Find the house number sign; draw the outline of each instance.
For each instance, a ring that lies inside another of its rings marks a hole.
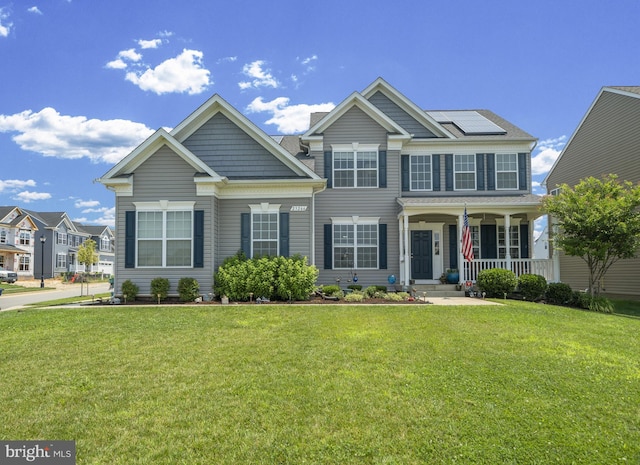
[[[307,211],[307,206],[300,206],[292,205],[290,211],[295,212],[303,212]]]

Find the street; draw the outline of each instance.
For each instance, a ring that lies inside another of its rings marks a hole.
[[[55,290],[28,292],[17,294],[4,294],[0,295],[0,310],[5,311],[19,308],[29,304],[59,299],[71,297],[80,296],[81,290],[80,284],[66,284]],[[109,291],[109,283],[104,283],[93,283],[89,284],[89,295],[104,293]],[[87,294],[86,284],[84,284],[83,295]]]

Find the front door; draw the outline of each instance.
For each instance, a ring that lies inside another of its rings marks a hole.
[[[411,271],[411,275],[412,279],[433,279],[432,242],[432,230],[421,230],[419,231],[411,231],[411,250],[412,254]]]

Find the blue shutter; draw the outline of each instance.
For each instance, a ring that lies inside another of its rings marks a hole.
[[[449,226],[449,268],[454,269],[458,269],[458,250],[457,246],[458,244],[458,240],[457,225],[453,224]]]
[[[289,212],[280,212],[279,237],[279,241],[280,255],[284,257],[289,257]]]
[[[440,178],[440,155],[436,154],[432,156],[432,183],[433,191],[440,191],[441,187]]]
[[[379,224],[379,269],[387,269],[387,224]]]
[[[403,192],[410,191],[410,159],[409,155],[401,155],[401,188]]]
[[[520,258],[530,258],[529,251],[529,224],[520,224]]]
[[[333,246],[332,241],[332,224],[325,224],[324,227],[324,269],[332,269]]]
[[[528,190],[527,175],[527,162],[526,158],[528,153],[518,153],[518,168],[519,186],[519,190]]]
[[[247,258],[251,258],[251,213],[241,213],[241,249]]]
[[[452,154],[445,154],[445,189],[448,191],[453,191],[454,189],[453,156]]]
[[[324,175],[327,180],[327,188],[332,188],[332,152],[330,151],[325,151],[324,154]]]
[[[136,211],[126,211],[125,214],[125,268],[135,268],[135,249],[136,219]]]
[[[195,210],[194,213],[194,247],[193,268],[200,268],[204,267],[204,210]]]
[[[477,186],[477,190],[485,190],[484,176],[485,172],[484,159],[484,154],[476,154],[476,164]]]
[[[379,184],[379,188],[387,188],[387,152],[382,150],[378,152],[378,156]]]
[[[495,154],[491,153],[486,154],[487,166],[486,165],[487,177],[487,190],[495,190]],[[490,258],[495,258],[494,256]]]

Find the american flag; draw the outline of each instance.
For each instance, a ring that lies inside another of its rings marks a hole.
[[[465,207],[463,220],[462,241],[462,252],[465,259],[469,262],[474,260],[473,246],[466,207]]]

